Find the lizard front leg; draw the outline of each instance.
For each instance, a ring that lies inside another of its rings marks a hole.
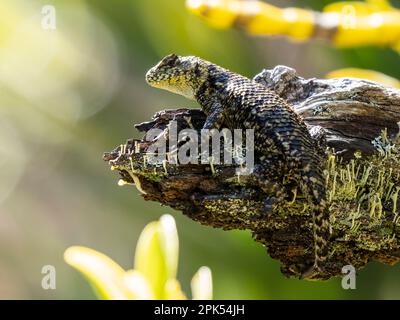
[[[224,112],[222,107],[218,102],[211,107],[211,111],[207,116],[207,118],[203,126],[202,130],[220,129],[224,121]]]
[[[211,112],[207,117],[202,129],[200,130],[205,130],[220,129],[223,123],[224,119],[224,115],[222,106],[218,103],[211,107]],[[187,136],[182,139],[182,140],[178,142],[178,148],[186,143],[190,140]]]

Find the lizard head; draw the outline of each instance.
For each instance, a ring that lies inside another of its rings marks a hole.
[[[164,58],[156,65],[147,72],[146,76],[146,80],[149,85],[182,95],[190,99],[194,99],[196,93],[200,86],[208,79],[208,73],[207,62],[199,58],[192,56],[178,56],[174,54],[170,54]]]

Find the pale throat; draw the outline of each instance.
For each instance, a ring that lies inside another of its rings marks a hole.
[[[173,93],[181,95],[191,100],[195,100],[195,94],[194,90],[190,85],[182,84],[176,84],[172,85],[166,85],[162,88]]]

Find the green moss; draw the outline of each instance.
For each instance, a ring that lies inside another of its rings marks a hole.
[[[326,172],[326,184],[332,217],[337,228],[347,231],[359,247],[371,250],[377,250],[384,246],[390,248],[398,245],[396,235],[397,226],[393,222],[397,220],[398,212],[400,165],[400,142],[398,137],[390,140],[385,129],[380,136],[372,142],[379,152],[374,156],[364,157],[359,153],[348,163],[343,163],[331,152],[328,157]],[[362,232],[368,229],[368,233]],[[376,233],[370,232],[376,230]],[[376,239],[375,236],[381,239]]]

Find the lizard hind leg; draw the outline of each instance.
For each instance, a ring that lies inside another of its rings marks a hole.
[[[272,212],[273,206],[273,205],[281,203],[286,197],[286,193],[283,188],[278,184],[276,184],[276,188],[275,186],[273,193],[272,191],[273,196],[267,196],[264,200],[264,206],[265,212],[266,214],[270,212]]]
[[[254,173],[255,178],[256,176],[257,183],[266,196],[264,200],[264,213],[267,214],[271,212],[274,205],[281,203],[287,196],[287,192],[285,188],[282,183],[282,178],[276,173],[283,172],[281,165],[281,161],[278,157],[269,155],[268,159],[265,155],[260,163],[257,167]]]
[[[264,214],[268,214],[272,212],[273,206],[282,202],[287,196],[286,190],[285,189],[281,183],[272,181],[267,177],[263,176],[259,181],[260,188],[261,188],[263,192],[267,195],[265,199],[264,200]]]

